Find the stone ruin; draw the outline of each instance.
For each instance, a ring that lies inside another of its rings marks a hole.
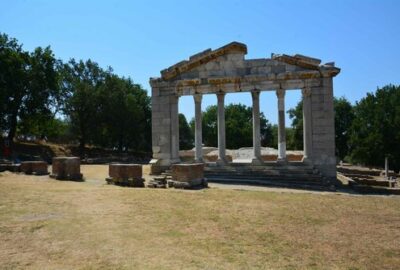
[[[20,171],[26,174],[31,175],[31,174],[36,175],[47,175],[48,173],[48,166],[47,162],[43,161],[22,161],[20,167]]]
[[[78,157],[54,157],[52,160],[52,172],[50,175],[51,178],[54,178],[58,180],[68,180],[81,181],[83,180],[83,176],[80,172],[80,158]]]
[[[144,187],[144,180],[142,176],[143,175],[142,170],[142,165],[138,164],[109,164],[109,176],[106,180],[108,184],[112,184],[124,186],[137,187]]]
[[[292,56],[283,54],[272,54],[271,58],[245,59],[247,48],[245,44],[233,42],[215,50],[208,49],[161,71],[161,77],[149,79],[152,89],[152,147],[153,157],[151,164],[153,173],[159,173],[168,169],[173,165],[181,162],[179,155],[179,129],[178,106],[179,96],[193,96],[195,111],[195,162],[203,162],[202,150],[201,103],[203,94],[213,94],[217,95],[218,115],[218,157],[216,162],[207,163],[205,169],[212,173],[228,167],[227,171],[234,171],[236,164],[228,159],[226,153],[225,126],[225,117],[224,104],[226,95],[243,92],[249,92],[253,102],[253,151],[251,162],[240,165],[241,172],[255,168],[260,172],[265,171],[262,167],[279,172],[282,177],[296,173],[303,175],[304,180],[308,179],[309,174],[320,176],[324,185],[331,185],[336,184],[336,166],[333,97],[333,79],[340,71],[333,62],[322,64],[320,59],[297,54]],[[302,90],[303,108],[304,156],[301,162],[288,161],[286,153],[285,112],[285,93],[292,90]],[[272,91],[276,93],[278,108],[278,155],[276,161],[264,161],[261,156],[260,123],[260,95],[261,91]]]

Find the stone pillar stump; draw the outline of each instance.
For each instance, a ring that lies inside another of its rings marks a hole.
[[[81,181],[82,179],[82,175],[80,172],[80,158],[78,157],[54,157],[52,161],[52,174],[49,176],[58,180],[70,180]]]
[[[173,186],[177,188],[189,188],[202,185],[206,185],[204,177],[204,163],[194,163],[192,164],[173,164],[171,167]]]
[[[47,162],[43,161],[23,161],[25,162],[21,162],[20,170],[24,173],[30,175],[30,174],[37,175],[47,175],[48,173],[48,166]]]
[[[108,184],[114,184],[123,186],[140,187],[144,187],[144,180],[142,176],[143,175],[142,170],[142,165],[138,164],[109,164],[109,176],[106,180]]]

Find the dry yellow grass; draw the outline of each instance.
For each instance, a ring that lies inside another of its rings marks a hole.
[[[83,166],[82,170],[88,181],[83,183],[55,181],[45,176],[28,176],[5,173],[0,177],[0,269],[7,269],[315,269],[400,269],[400,197],[331,195],[211,189],[196,191],[141,189],[124,188],[104,185],[107,171],[105,166]]]

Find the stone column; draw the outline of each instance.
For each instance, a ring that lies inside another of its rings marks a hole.
[[[226,147],[225,126],[225,112],[224,103],[225,93],[221,92],[217,94],[218,104],[217,120],[218,122],[218,158],[217,163],[223,164],[226,163]]]
[[[170,117],[171,121],[170,125],[171,131],[171,163],[176,163],[180,162],[179,153],[179,114],[178,110],[179,96],[177,95],[171,95],[170,98],[170,112],[171,116]]]
[[[202,149],[202,113],[201,109],[202,95],[200,94],[196,94],[192,97],[194,97],[195,107],[195,161],[198,162],[203,162]]]
[[[262,162],[261,153],[261,149],[260,128],[260,108],[259,101],[260,91],[251,91],[253,106],[252,116],[253,118],[253,156],[252,163],[257,164],[263,163]]]
[[[285,124],[285,103],[284,99],[285,95],[285,90],[283,89],[277,89],[276,93],[278,100],[278,161],[286,161],[286,143]]]
[[[304,151],[303,161],[308,162],[311,160],[312,152],[312,117],[311,112],[312,114],[311,101],[311,88],[307,87],[302,89],[303,105],[302,103],[303,109],[303,153]]]

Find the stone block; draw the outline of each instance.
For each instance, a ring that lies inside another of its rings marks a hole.
[[[202,163],[194,163],[192,164],[174,164],[171,166],[172,176],[172,180],[176,182],[182,182],[188,184],[188,187],[191,187],[199,185],[202,183],[204,176],[204,164]]]
[[[142,176],[143,174],[142,165],[138,164],[109,164],[109,176],[106,180],[108,184],[112,184],[124,186],[137,187],[144,187],[144,180]]]
[[[142,177],[142,165],[136,164],[110,164],[109,167],[109,176],[113,178],[117,178],[126,179],[130,178],[141,179]]]
[[[25,162],[21,162],[20,171],[26,174],[42,175],[44,175],[48,174],[48,166],[47,162],[41,161],[23,161]]]
[[[80,172],[80,158],[78,157],[54,157],[52,161],[52,174],[49,176],[58,180],[72,180],[81,181],[82,179],[82,175]]]

